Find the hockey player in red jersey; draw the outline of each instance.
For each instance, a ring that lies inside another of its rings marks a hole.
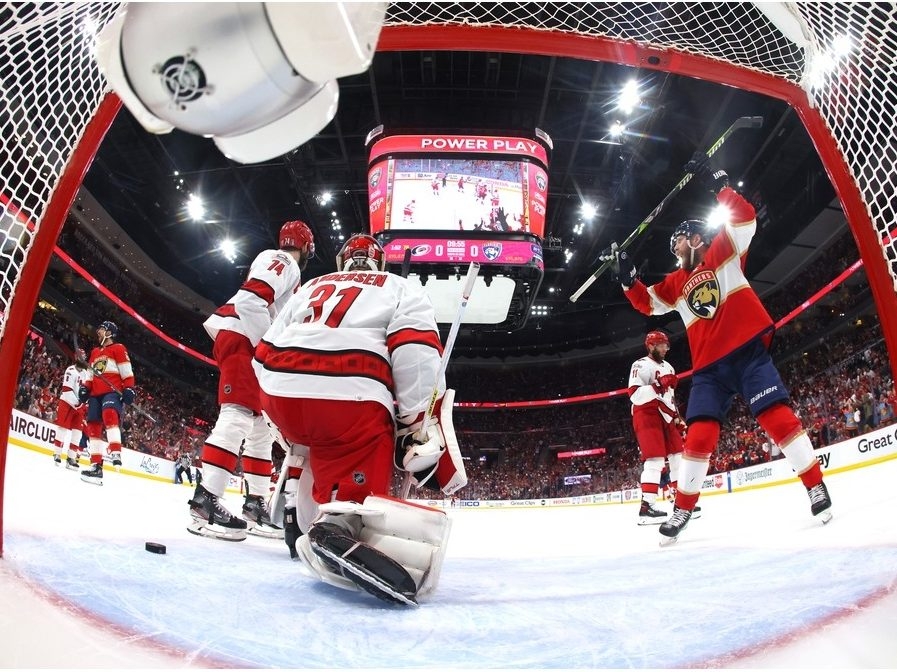
[[[388,498],[396,451],[402,468],[414,474],[416,481],[452,494],[467,483],[451,420],[453,391],[445,389],[444,375],[437,382],[442,350],[432,305],[421,287],[387,271],[383,249],[371,235],[355,235],[346,242],[337,257],[337,271],[311,280],[295,294],[257,347],[254,364],[261,386],[263,407],[288,441],[309,447],[308,466],[300,475],[298,508],[299,526],[308,533],[296,543],[301,559],[315,576],[328,583],[350,589],[363,589],[387,601],[411,604],[435,589],[450,527],[445,512]],[[423,444],[416,439],[435,388],[438,394]]]
[[[218,402],[220,408],[217,420],[201,451],[202,479],[188,503],[193,521],[188,530],[197,535],[239,541],[246,538],[248,522],[256,535],[277,538],[284,533],[272,523],[265,501],[270,492],[272,437],[269,427],[261,413],[258,382],[251,365],[254,349],[278,312],[283,308],[300,284],[301,273],[314,253],[313,235],[309,227],[299,219],[284,223],[279,232],[279,249],[269,249],[258,254],[251,265],[246,278],[234,296],[211,315],[203,324],[214,342],[213,351],[219,370]],[[240,518],[230,513],[220,502],[230,476],[235,473],[242,444],[241,460],[248,491]]]
[[[642,499],[639,514],[639,525],[661,524],[668,515],[655,507],[665,461],[669,459],[671,480],[677,479],[683,445],[680,427],[681,421],[675,399],[675,391],[678,381],[674,367],[665,359],[671,345],[666,332],[656,330],[648,333],[645,340],[648,355],[635,361],[630,369],[628,392],[632,405],[633,428],[638,444],[643,465],[641,480]]]
[[[685,323],[694,372],[686,418],[688,430],[673,514],[660,528],[664,544],[673,543],[691,519],[720,431],[735,394],[741,394],[764,431],[778,445],[808,491],[812,514],[825,524],[831,519],[831,500],[808,435],[788,403],[789,395],[768,351],[775,326],[744,274],[748,247],[756,231],[755,208],[729,186],[727,172],[713,167],[705,154],[697,153],[685,168],[701,181],[731,213],[731,222],[716,236],[702,220],[686,220],[677,226],[671,238],[671,252],[678,258],[680,268],[649,288],[636,279],[635,269],[627,254],[613,248],[614,269],[632,306],[646,314],[664,314],[676,309]]]
[[[113,466],[120,467],[122,440],[120,427],[124,404],[131,405],[136,397],[134,376],[127,349],[123,344],[114,342],[118,334],[118,326],[110,321],[104,321],[97,328],[96,332],[99,345],[91,350],[87,379],[81,391],[81,399],[87,402],[87,426],[91,467],[81,472],[81,478],[86,482],[98,485],[103,483],[103,457],[104,447],[102,435],[104,429]]]
[[[86,408],[82,400],[81,388],[85,386],[89,375],[87,370],[86,353],[80,348],[74,352],[74,362],[66,368],[57,407],[56,422],[58,433],[54,441],[54,461],[59,465],[62,460],[61,455],[63,451],[67,452],[66,465],[68,469],[75,470],[79,468],[78,455],[85,419]]]

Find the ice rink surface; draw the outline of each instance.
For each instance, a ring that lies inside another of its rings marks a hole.
[[[50,457],[12,445],[9,450],[6,475],[4,559],[0,562],[0,667],[167,668],[171,667],[408,668],[668,668],[701,667],[824,668],[897,667],[897,523],[893,514],[897,459],[826,477],[834,504],[834,521],[823,527],[810,517],[806,491],[797,483],[702,499],[703,518],[692,522],[677,546],[659,548],[657,527],[638,527],[635,504],[520,510],[452,509],[453,531],[439,589],[420,609],[392,607],[365,594],[340,590],[307,578],[290,559],[283,542],[253,538],[239,544],[197,537],[187,533],[189,488],[108,472],[102,488],[81,482],[77,473],[53,465]],[[166,543],[166,556],[145,552],[145,541]],[[238,511],[242,498],[228,495],[226,504]]]

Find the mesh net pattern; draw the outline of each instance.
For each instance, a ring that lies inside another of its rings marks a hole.
[[[96,67],[93,52],[95,32],[117,11],[118,4],[30,4],[6,3],[0,7],[0,312],[0,339],[5,331],[7,312],[31,244],[54,190],[86,126],[95,113],[106,91],[106,83]]]
[[[802,86],[820,111],[859,188],[871,220],[882,242],[882,250],[897,293],[897,232],[891,233],[897,219],[897,69],[897,7],[894,3],[814,2],[789,3],[798,30],[788,35],[801,41],[800,47],[790,39],[753,3],[415,3],[390,4],[387,25],[436,25],[499,26],[563,32],[635,42],[647,47],[676,50],[697,54],[779,77]]]
[[[895,136],[897,108],[897,25],[894,5],[887,3],[791,3],[791,41],[776,25],[785,25],[779,16],[774,23],[755,3],[552,3],[410,2],[389,5],[387,26],[459,25],[503,27],[608,38],[660,49],[676,49],[763,72],[803,86],[823,116],[861,192],[897,291],[897,240],[889,234],[897,218],[897,144]],[[118,3],[0,4],[0,245],[0,339],[5,331],[7,309],[32,239],[28,227],[39,227],[50,197],[88,123],[101,102],[107,86],[93,61],[93,36],[119,9]],[[834,51],[839,38],[847,37],[848,50]]]

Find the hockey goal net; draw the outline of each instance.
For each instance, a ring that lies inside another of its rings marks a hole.
[[[416,3],[390,4],[379,50],[458,50],[527,53],[607,61],[705,79],[780,98],[792,106],[807,128],[837,190],[866,268],[889,350],[893,371],[897,369],[897,247],[893,234],[897,216],[897,118],[897,25],[894,5],[880,3]],[[122,7],[114,2],[0,4],[0,97],[0,244],[0,415],[0,495],[3,487],[9,423],[26,335],[51,253],[84,174],[120,105],[94,64],[95,35]],[[2,551],[2,512],[0,508],[0,555]]]

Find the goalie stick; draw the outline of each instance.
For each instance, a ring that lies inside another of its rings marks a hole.
[[[116,393],[122,396],[122,391],[117,388],[112,382],[101,373],[93,369],[87,361],[75,359],[78,363],[91,370],[93,374],[102,380]],[[156,419],[135,402],[130,404],[137,413],[142,415],[154,424],[158,423]],[[75,351],[75,356],[80,348],[76,330],[73,335],[73,340]]]
[[[427,426],[432,415],[438,398],[439,390],[439,383],[446,370],[449,358],[459,331],[462,318],[479,272],[480,266],[478,262],[471,262],[468,269],[462,289],[460,306],[455,316],[446,340],[430,401],[424,415],[422,425],[414,439],[424,443],[428,438]],[[400,495],[401,499],[407,499],[411,487],[412,473],[407,471],[404,476]],[[438,460],[432,471],[422,482],[427,481],[438,466]]]
[[[648,215],[629,235],[618,247],[618,251],[624,251],[643,233],[664,209],[671,200],[693,179],[693,173],[686,173],[683,177]],[[763,116],[745,116],[737,119],[705,153],[710,157],[714,155],[734,132],[743,128],[760,128],[763,124]],[[613,259],[607,259],[570,297],[570,302],[576,302],[580,297],[613,263]]]

